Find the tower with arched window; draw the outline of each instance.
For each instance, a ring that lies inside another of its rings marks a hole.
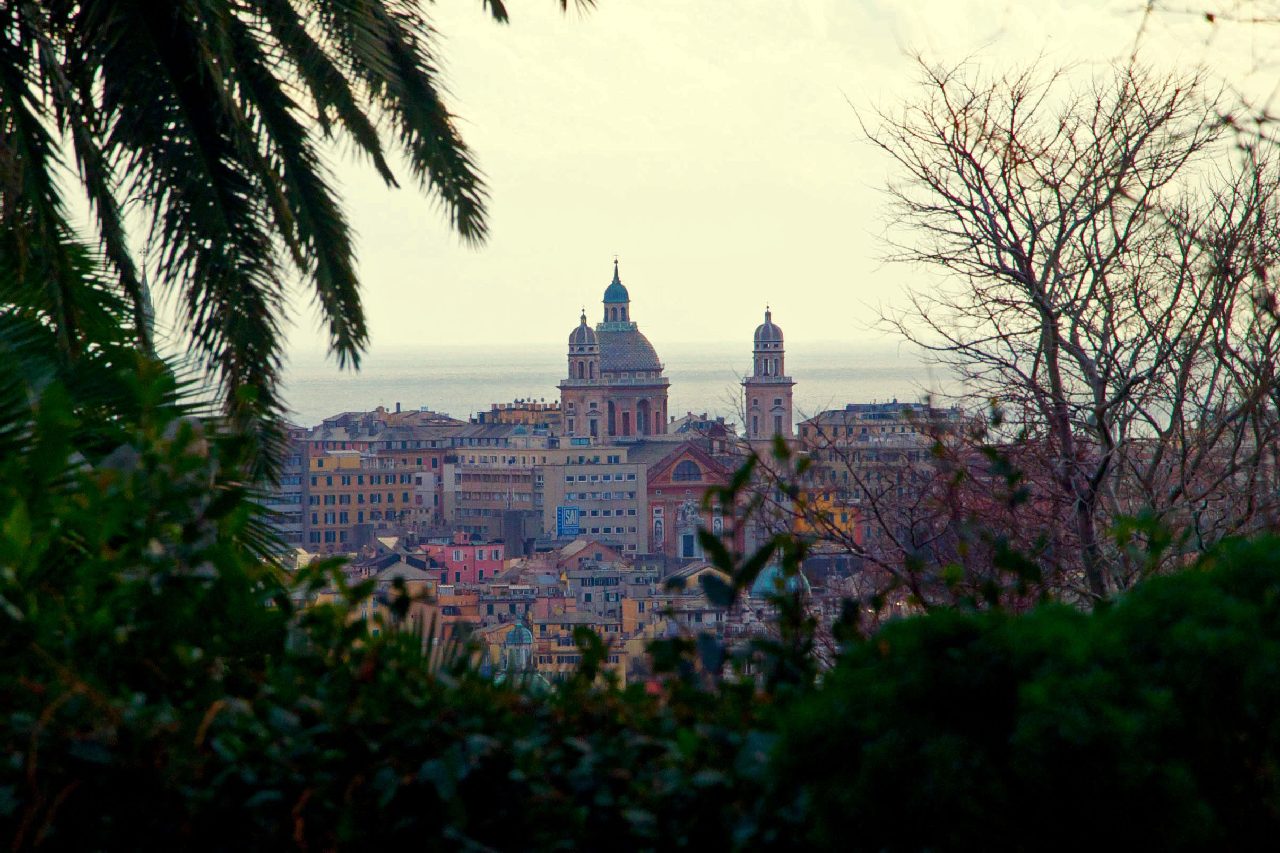
[[[771,311],[766,307],[764,322],[756,328],[753,341],[753,360],[751,373],[743,380],[745,428],[748,441],[765,441],[779,435],[789,440],[793,434],[793,393],[794,381],[786,374],[784,341],[782,329],[773,323]]]

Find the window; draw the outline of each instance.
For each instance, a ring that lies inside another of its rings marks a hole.
[[[675,467],[672,477],[673,481],[700,481],[702,477],[701,469],[692,460],[684,460]]]

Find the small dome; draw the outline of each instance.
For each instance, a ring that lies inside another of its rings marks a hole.
[[[508,646],[525,645],[533,645],[534,639],[531,630],[522,623],[517,623],[507,635],[504,641],[504,645]]]
[[[800,592],[806,595],[812,590],[807,579],[801,571],[789,577],[785,577],[779,564],[773,563],[763,568],[750,588],[750,596],[754,598],[760,598],[781,593],[791,593]]]
[[[584,311],[580,317],[580,322],[579,326],[574,328],[569,337],[569,346],[593,346],[597,345],[597,337],[595,332],[587,323],[585,312]]]
[[[771,311],[766,309],[764,322],[756,328],[754,335],[754,339],[756,343],[779,343],[783,342],[783,333],[780,327],[772,322]]]
[[[603,302],[606,304],[618,304],[629,303],[629,295],[627,290],[620,280],[617,261],[615,260],[613,277],[604,294]]]

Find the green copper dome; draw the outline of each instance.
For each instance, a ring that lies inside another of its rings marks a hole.
[[[764,568],[757,577],[750,590],[749,595],[754,598],[760,598],[781,593],[799,593],[806,595],[810,593],[811,589],[808,579],[804,576],[803,571],[789,577],[785,576],[779,564],[773,563]]]
[[[629,295],[627,290],[620,280],[618,270],[618,263],[615,259],[613,279],[605,291],[603,301],[606,304],[617,304],[629,302]]]
[[[533,645],[534,639],[531,630],[522,623],[517,623],[507,635],[504,642],[505,646],[526,645]]]

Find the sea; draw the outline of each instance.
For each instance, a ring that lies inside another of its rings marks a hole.
[[[293,423],[309,427],[338,412],[369,410],[378,406],[433,410],[464,420],[498,402],[525,400],[552,402],[558,398],[557,384],[568,371],[564,345],[540,345],[382,347],[365,354],[360,371],[342,370],[322,353],[294,352],[286,363],[284,390]],[[919,351],[908,345],[876,340],[872,342],[800,342],[787,344],[786,369],[796,383],[793,395],[798,419],[853,402],[918,401],[928,396],[937,398],[946,391],[946,376],[925,363]],[[667,412],[677,417],[690,412],[740,421],[742,376],[750,371],[750,351],[739,342],[727,343],[673,343],[656,346],[670,382]]]

